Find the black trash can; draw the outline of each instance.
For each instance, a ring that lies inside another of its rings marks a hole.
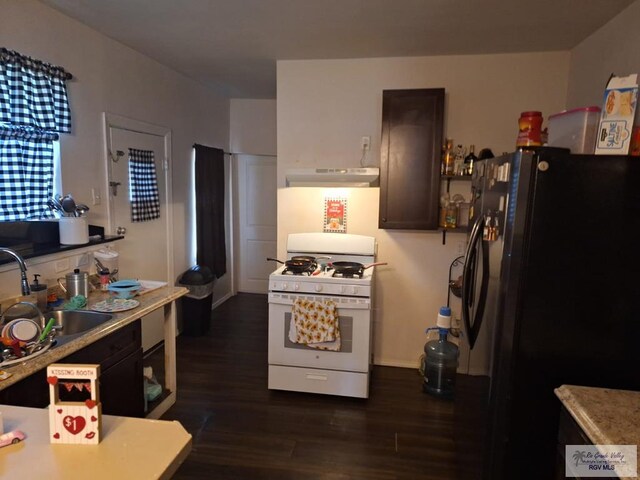
[[[189,289],[189,293],[182,297],[182,309],[183,329],[182,333],[187,336],[201,336],[208,332],[210,324],[212,303],[212,298],[214,279],[214,275],[208,267],[196,265],[184,272],[178,280],[179,285]]]

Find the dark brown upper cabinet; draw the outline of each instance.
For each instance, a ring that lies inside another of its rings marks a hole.
[[[440,159],[443,140],[443,126],[445,90],[441,88],[429,89],[383,90],[383,104],[381,150],[379,228],[392,229],[438,230],[440,183]]]

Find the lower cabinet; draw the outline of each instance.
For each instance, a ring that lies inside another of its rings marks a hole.
[[[134,417],[144,417],[144,392],[143,369],[143,352],[141,348],[100,374],[100,394],[103,413],[111,415]]]
[[[566,445],[593,445],[593,443],[564,406],[562,406],[561,410],[558,435],[555,476],[556,480],[563,480],[570,479],[579,480],[584,477],[567,476],[565,473],[565,460],[566,462],[565,449]],[[608,478],[611,480],[619,479],[619,477],[599,477],[602,478]]]
[[[103,414],[136,417],[144,417],[144,389],[141,338],[141,320],[136,320],[111,334],[56,362],[57,363],[76,363],[101,364],[100,384],[100,396]],[[49,406],[49,389],[46,380],[46,369],[43,369],[0,392],[0,404],[42,408]]]

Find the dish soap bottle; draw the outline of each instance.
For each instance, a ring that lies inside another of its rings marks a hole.
[[[459,351],[458,346],[451,342],[447,339],[451,326],[451,308],[442,306],[440,309],[437,321],[437,326],[426,330],[427,333],[432,330],[438,330],[439,336],[438,340],[431,340],[424,345],[425,359],[424,378],[423,389],[425,392],[435,396],[448,399],[453,398],[454,394],[456,374],[458,363]]]
[[[41,284],[38,278],[42,275],[38,274],[34,274],[34,279],[32,284],[30,284],[31,293],[35,298],[35,302],[40,312],[44,312],[47,308],[47,294],[48,292],[46,284]]]

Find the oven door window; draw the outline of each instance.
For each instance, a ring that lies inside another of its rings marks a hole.
[[[337,298],[338,306],[338,319],[341,332],[341,351],[322,350],[309,347],[303,344],[292,343],[288,337],[292,316],[292,300],[288,298],[284,299],[279,298],[269,303],[269,312],[268,359],[270,365],[296,366],[359,372],[368,372],[370,363],[371,324],[370,318],[371,311],[354,302],[352,309],[345,299]]]

